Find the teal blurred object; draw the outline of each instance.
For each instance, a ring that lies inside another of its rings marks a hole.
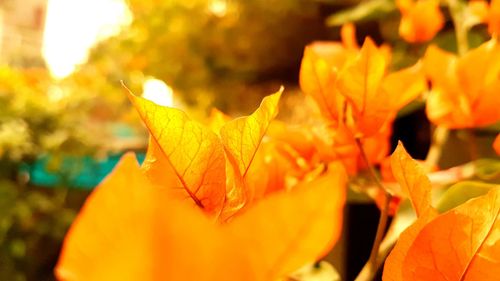
[[[37,186],[49,187],[64,186],[75,188],[90,190],[97,186],[107,174],[109,174],[118,162],[124,153],[109,154],[105,159],[98,159],[88,156],[79,157],[73,156],[69,156],[63,157],[57,165],[57,172],[52,168],[47,168],[53,165],[51,163],[55,158],[50,155],[44,155],[31,164],[23,164],[21,168],[21,173],[28,173],[30,184]],[[140,164],[144,161],[145,153],[135,153]]]

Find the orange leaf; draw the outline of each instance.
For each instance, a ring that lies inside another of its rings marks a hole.
[[[345,48],[340,43],[330,42],[316,42],[309,45],[305,48],[300,70],[300,87],[305,94],[309,95],[314,99],[324,116],[335,122],[339,117],[345,98],[337,93],[335,85],[337,78],[337,74],[344,64],[347,56]]]
[[[439,216],[426,225],[420,232],[409,249],[403,265],[403,279],[408,281],[415,280],[496,280],[500,275],[500,221],[500,189],[496,188],[491,190],[488,194],[471,200]]]
[[[406,257],[409,249],[412,245],[420,231],[433,219],[437,216],[437,212],[433,209],[427,212],[420,217],[410,226],[406,230],[400,234],[399,238],[395,246],[390,253],[385,262],[384,267],[382,281],[402,281],[407,279],[403,279],[403,264]]]
[[[275,193],[257,204],[241,215],[234,218],[227,227],[230,235],[236,237],[243,249],[248,249],[248,256],[250,261],[261,275],[255,277],[260,280],[272,280],[290,273],[303,265],[307,261],[315,261],[328,252],[340,236],[342,221],[342,212],[345,199],[345,184],[346,178],[344,170],[339,164],[332,172],[313,181],[296,187],[289,193]]]
[[[152,187],[144,177],[133,154],[126,154],[114,170],[94,191],[89,197],[66,237],[58,264],[55,271],[59,280],[210,280],[252,280],[252,272],[244,255],[238,254],[237,248],[225,245],[228,241],[209,219],[196,208],[174,201],[164,194],[169,188]]]
[[[65,240],[61,256],[56,269],[57,277],[61,280],[198,280],[204,281],[228,280],[276,280],[295,270],[306,263],[317,259],[329,251],[341,232],[343,206],[345,199],[345,173],[340,169],[333,170],[331,174],[308,184],[296,188],[291,192],[279,192],[265,199],[239,216],[233,217],[231,221],[222,225],[216,224],[197,209],[164,195],[169,187],[161,188],[149,185],[132,154],[125,155],[116,168],[91,194],[71,228]]]
[[[383,100],[387,101],[387,108],[390,110],[402,108],[416,98],[427,89],[427,82],[423,73],[421,64],[417,62],[414,66],[407,68],[388,74],[383,80],[382,91],[384,95],[390,97],[390,98]]]
[[[362,114],[370,104],[373,101],[377,98],[378,90],[386,70],[386,60],[382,52],[381,52],[370,38],[366,38],[359,55],[356,59],[347,64],[345,69],[342,72],[338,82],[340,92],[350,100],[351,100],[356,112]]]
[[[500,1],[498,0],[492,0],[490,4],[490,7],[488,17],[488,26],[490,34],[494,35],[499,36],[500,32]]]
[[[150,132],[153,140],[149,149],[147,163],[158,161],[168,163],[170,167],[151,169],[151,165],[145,166],[145,172],[152,181],[158,185],[166,184],[161,181],[167,171],[173,170],[179,182],[173,188],[182,187],[197,205],[210,213],[218,214],[222,208],[225,195],[225,161],[223,147],[217,135],[207,128],[189,119],[185,113],[177,109],[161,106],[128,92],[128,95]]]
[[[400,141],[397,147],[391,157],[391,165],[394,176],[404,191],[410,199],[413,207],[419,217],[426,213],[431,208],[431,184],[423,169],[423,167],[409,155],[404,148]]]
[[[347,62],[345,68],[340,72],[337,84],[339,93],[345,96],[348,102],[347,106],[343,108],[344,116],[344,123],[356,138],[364,137],[369,137],[379,133],[383,126],[389,124],[400,109],[421,94],[426,88],[426,82],[422,73],[420,64],[386,75],[386,67],[389,60],[387,51],[382,47],[377,47],[371,39],[367,38],[358,56],[354,59]]]

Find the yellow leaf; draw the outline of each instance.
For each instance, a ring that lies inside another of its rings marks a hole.
[[[179,182],[173,186],[177,188],[182,187],[195,203],[206,211],[217,215],[222,210],[225,194],[225,184],[226,180],[224,150],[218,136],[209,129],[196,122],[189,119],[185,113],[177,109],[161,106],[128,92],[129,97],[149,130],[154,141],[149,153],[146,163],[157,161],[164,163],[168,161]],[[161,168],[153,169],[147,169],[152,165],[147,165],[145,171],[155,184],[160,184],[164,175],[171,168],[165,167],[163,172]]]
[[[226,123],[220,130],[221,139],[230,162],[241,177],[244,177],[250,165],[264,135],[271,121],[275,118],[278,113],[278,103],[284,88],[281,88],[278,92],[264,98],[261,104],[257,110],[249,116],[245,117],[241,117]]]
[[[210,114],[208,123],[208,127],[212,129],[212,131],[218,134],[223,126],[230,120],[231,120],[230,117],[225,114],[219,110],[215,108],[213,108]]]
[[[278,113],[278,103],[282,93],[283,87],[278,92],[264,98],[259,108],[249,116],[245,117],[241,117],[228,122],[220,129],[220,135],[226,154],[227,158],[233,169],[227,172],[232,172],[233,177],[229,177],[233,182],[227,185],[226,198],[223,219],[228,217],[241,208],[247,203],[247,186],[245,183],[245,177],[269,125]]]

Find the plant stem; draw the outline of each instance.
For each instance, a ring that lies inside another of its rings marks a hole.
[[[460,56],[466,53],[468,49],[467,27],[464,25],[463,14],[464,4],[459,0],[448,0],[448,5],[449,9],[455,29],[455,33],[457,42],[457,49]]]
[[[435,166],[439,164],[439,162],[442,152],[442,148],[447,139],[449,134],[449,130],[446,128],[441,126],[437,126],[434,131],[430,149],[425,160],[425,165],[430,171]]]
[[[378,187],[382,189],[382,190],[386,190],[384,186],[382,184],[375,171],[373,167],[370,163],[361,141],[359,138],[355,138],[356,144],[359,150],[364,163],[367,167],[370,174],[370,175]]]
[[[369,259],[360,272],[355,280],[358,281],[372,280],[377,272],[379,267],[382,263],[377,262],[378,254],[381,242],[384,236],[387,225],[390,204],[392,197],[387,191],[383,185],[378,177],[369,161],[360,139],[356,138],[356,143],[360,152],[361,156],[363,160],[367,166],[371,176],[376,183],[379,188],[383,191],[385,195],[385,199],[384,206],[381,212],[373,245],[371,251]]]

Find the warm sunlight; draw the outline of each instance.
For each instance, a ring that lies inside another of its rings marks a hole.
[[[87,57],[89,49],[99,40],[117,33],[121,26],[128,24],[131,20],[131,15],[123,0],[48,0],[46,23],[42,53],[53,76],[59,78],[65,77],[72,73],[77,65],[85,61]]]
[[[258,0],[0,0],[0,280],[52,280],[285,281],[416,281],[427,280],[500,281],[500,0]]]
[[[142,97],[146,99],[154,102],[159,105],[172,107],[174,104],[173,96],[173,92],[172,88],[162,81],[154,78],[149,78],[144,82],[143,87],[143,92]]]

